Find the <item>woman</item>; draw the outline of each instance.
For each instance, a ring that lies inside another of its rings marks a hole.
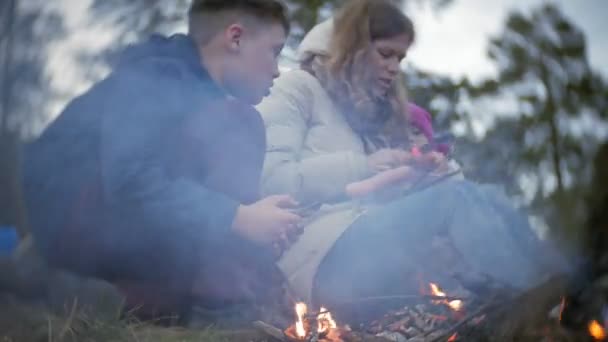
[[[408,119],[404,112],[406,99],[399,86],[399,66],[415,37],[412,22],[389,1],[359,0],[348,2],[334,18],[315,27],[298,48],[302,69],[286,72],[277,79],[270,95],[259,106],[267,127],[267,153],[262,187],[266,193],[289,193],[297,198],[303,206],[318,208],[310,217],[302,234],[277,262],[298,297],[321,304],[336,304],[357,297],[402,292],[414,273],[431,265],[419,265],[438,237],[447,237],[461,255],[445,259],[461,260],[476,272],[486,274],[515,286],[528,286],[538,279],[539,266],[534,255],[535,242],[525,219],[516,213],[505,198],[464,180],[445,180],[420,191],[409,191],[420,179],[416,164],[421,161],[410,153]],[[369,197],[360,197],[384,188],[401,191],[388,202],[369,201]],[[431,169],[441,167],[444,162],[440,153],[430,153],[422,161]],[[409,183],[407,194],[394,184]],[[377,182],[377,178],[387,174],[390,180]],[[347,193],[358,198],[350,202]]]

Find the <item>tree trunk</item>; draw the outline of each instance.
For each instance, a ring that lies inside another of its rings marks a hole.
[[[20,237],[24,237],[27,232],[27,223],[22,195],[20,177],[20,140],[17,134],[13,134],[5,132],[0,135],[0,225],[8,225],[17,227]]]
[[[11,73],[13,61],[15,20],[17,13],[17,0],[5,0],[1,8],[2,22],[3,26],[1,40],[0,60],[2,61],[1,69],[0,120],[0,225],[10,225],[16,227],[21,237],[26,236],[26,217],[22,197],[20,177],[20,137],[19,132],[11,130],[9,117],[13,112],[12,93],[13,87]]]
[[[559,147],[559,130],[557,126],[556,119],[555,117],[552,117],[549,122],[550,126],[550,139],[552,147],[551,152],[552,156],[552,160],[553,166],[557,181],[557,192],[558,196],[561,200],[564,190],[563,177],[561,167],[561,159]],[[552,103],[549,107],[553,107]]]
[[[556,191],[558,202],[560,205],[563,198],[564,191],[563,176],[561,168],[560,143],[559,131],[556,115],[557,107],[555,102],[556,100],[552,91],[549,76],[549,72],[546,68],[546,64],[541,57],[541,80],[545,87],[547,94],[544,112],[549,118],[551,149],[551,158],[555,175],[557,180],[557,187]]]

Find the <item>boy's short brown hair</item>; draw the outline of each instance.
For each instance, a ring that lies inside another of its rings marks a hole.
[[[222,23],[221,16],[222,12],[248,15],[262,22],[274,21],[280,23],[288,35],[290,27],[286,6],[279,0],[193,0],[188,13],[188,24],[190,33],[199,36],[199,41],[205,42],[220,29],[216,23]]]

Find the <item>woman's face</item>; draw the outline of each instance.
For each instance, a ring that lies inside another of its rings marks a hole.
[[[392,87],[398,76],[401,62],[405,57],[409,48],[411,40],[409,35],[404,33],[390,38],[382,39],[377,39],[372,42],[371,64],[373,67],[370,83],[372,95],[378,98],[384,98]]]

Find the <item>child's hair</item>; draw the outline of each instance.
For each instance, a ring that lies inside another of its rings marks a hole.
[[[193,0],[188,13],[188,28],[190,35],[194,37],[200,44],[205,44],[216,34],[230,22],[240,17],[244,17],[250,21],[259,24],[273,22],[281,24],[287,34],[290,29],[290,23],[285,5],[279,0]]]
[[[337,104],[342,108],[347,120],[354,130],[363,135],[365,130],[362,126],[375,122],[381,124],[380,132],[388,136],[392,144],[400,144],[407,140],[407,129],[408,123],[403,110],[406,104],[406,94],[402,79],[398,79],[390,90],[386,101],[379,102],[369,93],[368,86],[369,70],[368,63],[373,41],[379,39],[388,39],[405,33],[413,42],[415,34],[412,22],[402,11],[389,0],[351,0],[344,5],[334,18],[333,32],[329,48],[329,56],[319,56],[316,60],[322,59],[320,63],[310,60],[306,69],[313,72]]]

